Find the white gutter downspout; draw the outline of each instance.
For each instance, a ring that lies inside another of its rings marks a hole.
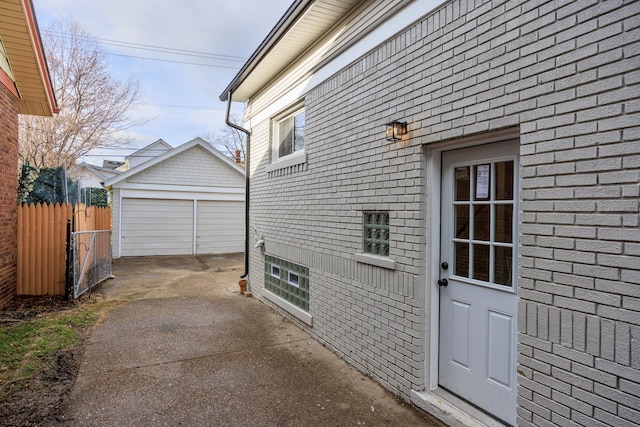
[[[245,271],[239,278],[244,279],[249,273],[249,212],[250,190],[250,131],[231,122],[229,117],[232,99],[232,92],[230,89],[227,95],[227,108],[225,120],[227,125],[237,130],[246,134],[245,161],[245,242],[244,257]]]

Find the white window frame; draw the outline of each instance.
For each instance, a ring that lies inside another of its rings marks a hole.
[[[289,271],[288,272],[287,282],[291,285],[297,288],[300,288],[300,276],[297,272]],[[294,276],[298,279],[296,281],[292,280],[292,276]]]
[[[299,103],[288,109],[282,113],[272,118],[271,128],[272,144],[271,143],[272,160],[271,164],[267,168],[267,172],[301,164],[306,162],[306,154],[305,150],[306,146],[306,140],[304,145],[300,150],[295,150],[295,140],[294,143],[294,151],[289,154],[281,156],[279,154],[281,142],[280,133],[280,124],[284,121],[294,117],[302,112],[306,112],[303,103]],[[306,125],[306,116],[305,118],[305,127]]]
[[[270,273],[271,275],[272,276],[276,278],[281,279],[281,278],[280,274],[281,270],[280,266],[272,264]]]

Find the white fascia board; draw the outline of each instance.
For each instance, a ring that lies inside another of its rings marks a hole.
[[[244,193],[208,193],[194,192],[172,191],[156,191],[128,189],[121,189],[120,193],[122,198],[162,199],[185,200],[199,200],[222,201],[233,201],[244,202],[245,200]]]
[[[443,3],[442,0],[417,0],[409,3],[402,9],[374,29],[366,36],[359,40],[344,51],[300,82],[292,86],[282,94],[278,94],[277,101],[272,103],[266,108],[249,119],[248,126],[250,127],[272,117],[282,110],[302,98],[305,94],[357,60],[362,57],[414,23],[417,17],[421,19],[426,16]],[[278,89],[271,89],[266,93],[259,96],[272,96],[272,91]]]

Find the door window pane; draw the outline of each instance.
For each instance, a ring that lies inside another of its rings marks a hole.
[[[495,205],[494,228],[495,238],[495,242],[512,243],[513,237],[513,205],[509,204],[504,205]]]
[[[490,196],[491,164],[475,165],[474,167],[475,187],[475,191],[474,195],[476,200],[489,200]]]
[[[495,164],[495,200],[513,200],[513,183],[514,161],[506,161],[504,162],[499,162]]]
[[[494,267],[494,283],[502,285],[512,286],[512,273],[513,265],[512,247],[503,247],[495,246]]]
[[[480,205],[473,205],[474,215],[474,240],[490,241],[490,205],[484,204]]]
[[[461,239],[469,239],[469,205],[457,205],[454,207],[455,211],[455,237]]]
[[[464,167],[459,167],[455,168],[455,201],[466,201],[470,200],[470,169],[469,165]]]
[[[455,264],[454,274],[463,277],[469,277],[469,245],[466,243],[456,242],[454,243],[455,249],[455,255],[454,266]]]
[[[490,245],[473,244],[473,279],[489,282],[489,269]]]

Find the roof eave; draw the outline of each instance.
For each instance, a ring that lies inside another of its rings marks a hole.
[[[219,98],[221,101],[226,102],[230,93],[232,94],[232,101],[238,101],[243,102],[248,100],[248,96],[234,97],[233,95],[251,73],[252,73],[262,60],[279,41],[289,29],[315,0],[296,0],[289,8],[271,31],[225,89],[221,94]]]
[[[41,38],[33,5],[32,0],[22,0],[28,32],[34,52],[36,56],[36,63],[42,82],[46,96],[47,115],[51,115],[59,113],[60,109],[57,103],[51,80],[44,49]],[[20,107],[20,113],[27,114],[31,114],[32,109],[25,105],[29,100],[22,100]]]

